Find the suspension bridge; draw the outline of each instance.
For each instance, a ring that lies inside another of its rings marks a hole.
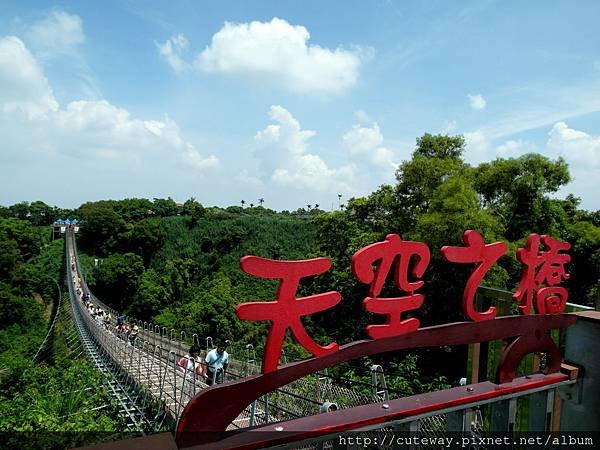
[[[182,376],[177,363],[188,351],[191,345],[202,347],[201,360],[213,346],[213,339],[163,327],[125,316],[125,323],[136,323],[140,331],[133,343],[115,331],[113,323],[109,326],[91,316],[85,305],[84,297],[87,293],[91,302],[113,318],[119,317],[120,313],[102,302],[90,291],[80,266],[75,237],[71,228],[65,232],[66,264],[69,304],[60,306],[62,314],[77,332],[84,351],[94,366],[108,377],[109,395],[119,401],[120,412],[127,422],[128,429],[138,431],[142,434],[158,430],[173,429],[188,401],[200,391],[208,387],[204,379],[192,372],[187,376]],[[370,395],[347,386],[342,386],[325,371],[293,382],[254,402],[230,424],[230,429],[238,429],[315,414],[328,409],[347,408],[389,399],[390,393],[381,366],[376,365],[371,367],[353,367],[371,376],[372,383],[365,387],[372,391]],[[233,351],[231,355],[224,382],[239,379],[260,372],[253,345],[249,343],[240,349],[241,358]]]

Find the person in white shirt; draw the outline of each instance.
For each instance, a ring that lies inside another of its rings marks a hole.
[[[195,377],[203,377],[205,376],[203,367],[201,362],[200,355],[201,349],[196,345],[192,345],[189,350],[189,353],[180,359],[178,363],[178,373],[183,376],[189,379],[195,379]]]
[[[206,381],[209,386],[215,383],[222,383],[224,378],[224,374],[229,363],[229,356],[225,349],[226,349],[229,341],[225,341],[218,344],[218,347],[208,352],[205,358],[205,361],[207,365],[207,369],[206,373],[207,377]]]
[[[131,319],[128,336],[129,340],[129,345],[134,346],[135,346],[135,342],[138,336],[139,332],[139,328],[137,324],[132,320]]]

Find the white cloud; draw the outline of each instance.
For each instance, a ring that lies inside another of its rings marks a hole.
[[[12,36],[0,38],[0,111],[5,112],[21,111],[31,118],[45,115],[49,112],[58,110],[58,104],[40,66],[19,38]]]
[[[379,127],[375,122],[372,127],[365,127],[355,124],[352,129],[345,133],[343,137],[344,144],[350,151],[352,155],[365,157],[368,162],[384,169],[385,173],[392,176],[398,165],[395,153],[388,148],[382,146],[384,139]]]
[[[249,173],[247,169],[243,169],[237,176],[236,174],[235,180],[247,186],[254,188],[260,188],[264,187],[264,184],[260,178],[254,176]]]
[[[309,130],[302,130],[299,122],[285,108],[278,106],[271,106],[269,116],[277,124],[272,124],[256,134],[254,139],[258,147],[257,155],[264,171],[268,174],[273,182],[282,186],[290,186],[298,188],[331,193],[340,191],[349,192],[355,191],[351,187],[356,174],[353,166],[345,166],[338,168],[330,168],[318,155],[307,153],[309,141],[317,133]]]
[[[177,34],[168,39],[163,44],[155,43],[160,56],[165,59],[175,72],[182,72],[190,68],[189,63],[185,61],[184,56],[189,47],[189,42],[183,34]]]
[[[533,143],[519,139],[517,140],[509,140],[500,145],[496,148],[496,152],[499,157],[507,158],[511,158],[518,157],[524,154],[534,152],[536,151],[536,147]]]
[[[372,120],[368,114],[364,110],[360,109],[360,110],[355,111],[354,116],[358,123],[365,123],[372,122]]]
[[[467,96],[469,100],[470,107],[474,110],[484,110],[487,104],[486,100],[479,94],[475,95],[469,94]]]
[[[214,169],[220,167],[220,162],[218,158],[214,155],[209,155],[208,157],[204,157],[197,151],[193,145],[186,143],[185,149],[183,151],[183,160],[189,164],[196,169],[201,170],[210,169]]]
[[[213,155],[202,157],[192,144],[184,140],[176,123],[167,117],[163,120],[143,120],[131,117],[128,111],[113,105],[106,100],[92,101],[80,100],[71,102],[62,109],[52,94],[52,89],[36,61],[20,39],[14,37],[0,38],[0,133],[5,141],[1,151],[7,158],[30,157],[42,163],[57,154],[90,162],[108,160],[126,162],[154,163],[180,161],[198,169],[212,168],[218,165],[218,159]]]
[[[576,168],[600,169],[600,136],[592,136],[585,132],[570,128],[565,122],[556,122],[549,133],[548,147],[558,154],[562,156]]]
[[[345,144],[350,150],[351,154],[366,153],[380,146],[383,142],[383,136],[377,123],[374,123],[372,128],[355,125],[342,137]]]
[[[202,51],[197,60],[198,67],[205,71],[247,75],[270,79],[291,90],[306,93],[339,93],[353,86],[357,81],[361,64],[365,51],[360,49],[346,50],[339,48],[332,50],[316,45],[308,45],[310,34],[304,26],[293,26],[283,19],[273,18],[270,22],[232,23],[228,22],[212,37],[211,44]]]
[[[72,15],[62,11],[54,10],[45,18],[30,26],[26,34],[27,40],[36,48],[41,50],[46,53],[69,53],[86,40],[83,31],[81,18],[76,15]]]
[[[97,100],[102,98],[99,86],[94,77],[85,57],[82,46],[86,39],[83,29],[83,22],[79,16],[55,9],[47,14],[44,18],[25,28],[23,37],[28,49],[44,67],[60,67],[60,82],[54,86],[59,97],[70,100],[83,98]]]
[[[446,135],[451,134],[455,132],[457,127],[457,121],[455,120],[445,121],[442,127],[441,133]]]
[[[594,210],[600,209],[600,198],[597,194],[598,179],[600,179],[600,136],[594,136],[582,131],[571,128],[564,122],[556,122],[549,133],[549,139],[547,143],[548,152],[556,156],[561,156],[567,161],[573,181],[559,192],[560,196],[571,192],[583,199],[582,207]]]
[[[302,130],[299,122],[293,117],[291,113],[284,108],[278,105],[273,105],[270,109],[269,114],[270,118],[278,124],[270,124],[262,131],[257,132],[255,140],[263,144],[271,145],[276,144],[290,153],[295,154],[303,154],[306,150],[308,140],[314,136],[317,132],[310,130]]]
[[[383,147],[377,147],[371,157],[372,162],[377,165],[390,171],[386,173],[388,173],[391,178],[394,175],[395,171],[398,167],[399,163],[396,162],[396,157],[395,153],[391,150],[387,148]]]
[[[488,153],[490,144],[488,138],[484,132],[480,129],[472,132],[468,132],[464,133],[465,143],[465,160],[472,164],[478,164],[489,159]]]

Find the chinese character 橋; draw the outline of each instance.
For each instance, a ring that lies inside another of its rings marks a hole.
[[[539,314],[555,314],[563,312],[569,294],[566,289],[557,285],[563,280],[570,279],[565,270],[565,266],[571,259],[570,254],[563,253],[572,247],[569,243],[556,240],[546,235],[541,235],[541,241],[546,251],[539,251],[540,239],[539,234],[530,234],[524,248],[518,248],[517,253],[517,259],[524,265],[518,288],[513,297],[520,304],[519,309],[522,314],[530,314],[532,302]]]
[[[366,329],[369,336],[374,339],[395,336],[416,331],[419,326],[419,320],[415,318],[401,320],[401,313],[419,308],[423,302],[423,295],[414,293],[425,283],[421,280],[410,282],[408,279],[409,265],[413,256],[415,260],[411,273],[413,277],[419,279],[425,271],[430,261],[430,251],[426,244],[420,242],[404,241],[396,234],[388,234],[385,241],[372,244],[358,251],[353,255],[351,263],[353,272],[357,279],[363,283],[370,284],[369,295],[363,301],[364,309],[373,313],[386,315],[386,323],[381,325],[369,325]],[[394,275],[395,285],[410,295],[394,298],[378,298],[381,292],[388,274],[395,260],[396,262]],[[375,271],[372,265],[376,265]]]
[[[446,246],[442,247],[441,251],[443,258],[450,262],[461,263],[477,263],[477,266],[470,276],[463,293],[463,311],[466,317],[474,321],[479,321],[493,319],[496,314],[496,307],[490,307],[487,311],[483,312],[476,311],[474,307],[474,300],[476,291],[488,270],[500,257],[506,253],[507,247],[506,243],[501,242],[497,242],[490,244],[486,244],[483,238],[477,231],[471,230],[466,230],[463,235],[464,247],[452,246]]]
[[[263,374],[276,370],[281,352],[282,346],[286,331],[289,328],[299,343],[314,356],[318,356],[337,351],[339,347],[335,342],[323,347],[317,344],[308,334],[301,322],[300,317],[322,311],[334,306],[340,301],[341,297],[339,293],[335,291],[313,295],[307,297],[295,298],[301,278],[319,274],[327,271],[331,266],[331,261],[326,258],[317,258],[309,260],[293,261],[279,261],[253,256],[246,256],[241,259],[240,264],[243,271],[257,277],[271,279],[280,279],[275,301],[265,302],[253,302],[243,303],[236,306],[236,314],[240,319],[256,321],[267,320],[272,323],[267,338],[263,360]]]

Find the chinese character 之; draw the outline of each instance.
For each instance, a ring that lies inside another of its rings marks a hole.
[[[450,262],[461,263],[477,263],[477,266],[470,276],[463,293],[463,311],[466,317],[474,321],[479,321],[493,319],[496,314],[496,307],[490,307],[487,311],[483,312],[476,311],[474,307],[474,300],[476,291],[488,270],[498,259],[506,253],[507,249],[507,245],[502,242],[497,242],[490,244],[486,244],[483,238],[477,231],[471,230],[466,230],[463,235],[464,247],[452,246],[446,246],[442,247],[441,251],[443,258]]]

